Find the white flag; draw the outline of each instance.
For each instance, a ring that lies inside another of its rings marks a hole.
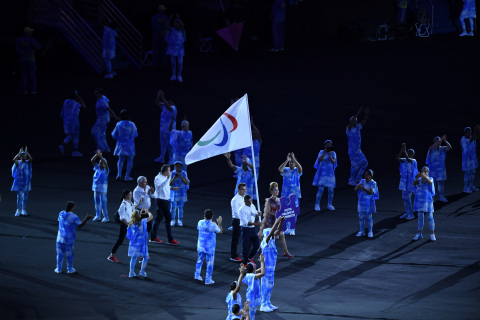
[[[186,156],[185,161],[187,165],[202,160],[228,152],[239,149],[251,146],[252,142],[250,121],[248,105],[248,98],[246,93],[244,96],[231,105],[229,109],[221,115],[219,119],[214,124],[194,146]]]

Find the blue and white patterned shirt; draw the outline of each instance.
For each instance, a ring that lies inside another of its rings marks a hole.
[[[197,225],[198,232],[197,251],[202,252],[210,254],[215,253],[216,239],[216,233],[220,232],[219,226],[211,220],[204,219],[199,221]]]
[[[79,130],[79,115],[81,104],[73,99],[66,99],[62,107],[61,117],[63,118],[64,128],[65,134],[76,134]]]
[[[93,169],[95,172],[93,176],[93,178],[92,191],[101,192],[107,192],[108,186],[108,179],[109,171],[108,167],[106,168],[102,168],[97,164],[96,163]]]
[[[68,212],[64,211],[60,212],[58,217],[59,225],[56,242],[71,245],[75,243],[76,234],[76,230],[77,226],[81,224],[81,222],[77,215],[72,212]]]
[[[336,188],[335,169],[337,166],[337,160],[336,153],[333,151],[330,152],[330,155],[326,154],[321,162],[318,158],[325,153],[324,150],[321,150],[318,155],[315,163],[313,168],[317,169],[313,182],[313,186],[322,186]],[[331,162],[331,158],[335,159],[334,163]]]
[[[176,123],[177,109],[175,105],[170,106],[174,109],[170,112],[163,103],[162,105],[163,105],[161,114],[160,123],[160,133],[170,133],[169,129],[171,121],[172,121],[171,117],[172,113],[174,117],[172,126],[172,130],[176,130]]]
[[[476,150],[476,140],[473,140],[471,143],[469,138],[468,140],[465,136],[461,138],[462,154],[462,171],[467,171],[476,169],[478,166]]]
[[[14,181],[12,186],[11,191],[30,191],[31,189],[32,166],[28,159],[24,162],[18,159],[17,163],[14,163],[11,170]]]
[[[408,160],[404,158],[400,158],[400,174],[401,176],[399,186],[399,190],[405,191],[412,192],[414,191],[414,187],[413,182],[415,179],[418,172],[417,165],[417,163],[415,159],[411,159],[411,161],[408,161]]]
[[[373,194],[370,195],[365,191],[361,189],[357,190],[358,196],[358,213],[363,211],[367,213],[376,213],[375,200],[379,200],[379,193],[378,188],[376,183],[373,179],[367,183],[365,179],[362,179],[359,184],[363,185],[367,190],[373,190]]]
[[[112,132],[112,137],[117,140],[116,145],[114,152],[114,155],[119,156],[135,156],[135,138],[138,137],[137,127],[132,121],[124,120],[117,123],[116,126]]]
[[[427,155],[426,162],[429,168],[429,173],[431,177],[438,181],[447,180],[447,177],[445,163],[446,158],[447,146],[440,146],[437,151],[437,148],[433,148],[432,151],[428,151]]]
[[[282,173],[280,173],[283,178],[282,190],[281,197],[287,197],[291,194],[295,194],[297,200],[301,198],[300,179],[301,175],[302,177],[303,172],[298,173],[298,168],[290,169],[289,167],[285,167]]]

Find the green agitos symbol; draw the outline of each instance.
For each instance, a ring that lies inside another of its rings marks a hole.
[[[227,130],[221,118],[220,119],[223,129],[223,137],[221,142],[217,144],[213,144],[220,147],[221,147],[225,145],[227,143],[228,139],[228,133],[232,132],[237,129],[238,125],[236,118],[231,115],[227,113],[222,114],[224,115],[232,122],[233,126],[232,130],[229,132],[227,132]],[[200,146],[206,146],[210,144],[221,134],[222,130],[219,130],[215,136],[213,138],[206,141],[199,141],[196,143]]]

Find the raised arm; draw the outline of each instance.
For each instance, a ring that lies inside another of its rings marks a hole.
[[[25,151],[29,162],[32,163],[33,160],[29,152],[28,153],[28,148],[26,145],[24,151]]]
[[[222,216],[219,216],[216,220],[218,227],[219,225],[220,231],[219,233],[221,234],[223,233],[222,220]]]
[[[406,145],[407,144],[403,143],[402,142],[401,149],[397,155],[396,158],[397,161],[402,161],[401,159],[403,155],[406,158],[408,158],[408,156],[406,152]]]
[[[290,153],[288,153],[287,156],[286,160],[279,166],[278,171],[281,173],[285,172],[284,171],[284,169],[287,164],[290,160]]]
[[[226,157],[228,166],[234,171],[238,170],[237,169],[237,167],[232,163],[231,158],[230,152],[229,152],[222,154]]]
[[[364,111],[364,116],[361,122],[362,126],[363,128],[367,122],[369,117],[369,113],[370,111],[369,107],[366,107]]]
[[[442,137],[442,141],[445,142],[446,146],[447,146],[446,151],[448,151],[452,149],[452,147],[450,143],[445,139],[447,139],[446,135],[443,135]]]
[[[358,117],[362,111],[362,107],[360,107],[356,114],[352,117],[357,118],[358,118]],[[352,127],[352,122],[353,121],[349,120],[348,127],[348,129],[351,129]]]
[[[79,108],[83,109],[86,109],[86,106],[81,96],[79,95],[77,95],[75,99],[76,99],[76,101],[82,106]]]
[[[164,95],[164,91],[162,90],[158,90],[157,95],[155,99],[155,104],[161,108],[164,106],[166,107],[168,111],[172,112],[173,110],[172,106],[171,106],[165,98]]]
[[[245,264],[241,263],[239,269],[239,273],[240,273],[237,281],[237,285],[235,289],[233,290],[232,294],[234,301],[235,299],[236,301],[238,292],[240,292],[241,284],[243,279],[245,275],[245,270],[244,265]]]
[[[23,152],[23,146],[15,156],[13,159],[13,162],[16,164],[18,164],[18,161],[22,152]]]
[[[260,273],[255,274],[255,279],[258,279],[264,276],[265,274],[265,266],[264,257],[263,253],[261,254],[260,255],[260,260],[261,266]]]
[[[253,165],[247,161],[247,157],[244,155],[242,155],[243,160],[243,164],[244,162],[249,168],[253,170]]]
[[[114,121],[118,121],[116,122],[120,121],[120,118],[116,116],[115,112],[108,106],[107,109],[112,117],[116,120]]]
[[[285,216],[280,216],[275,222],[273,226],[272,225],[272,229],[269,234],[266,238],[265,240],[267,243],[272,239],[270,238],[274,237],[277,230],[281,230],[281,227],[285,218],[283,217]]]
[[[297,168],[299,174],[302,173],[303,170],[301,165],[300,164],[297,160],[293,152],[290,153],[292,161],[296,164],[295,165]]]
[[[94,167],[96,165],[96,161],[98,157],[99,152],[101,155],[101,151],[99,150],[98,149],[96,154],[95,152],[95,155],[91,158],[91,162]]]

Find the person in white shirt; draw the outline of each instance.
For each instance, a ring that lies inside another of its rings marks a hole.
[[[138,206],[138,210],[145,209],[150,210],[151,204],[151,199],[154,195],[155,188],[149,186],[147,178],[143,176],[139,176],[137,179],[137,187],[134,189],[133,194],[133,200],[134,206]],[[140,203],[141,198],[142,199],[143,199],[142,203]]]
[[[233,197],[231,201],[232,217],[232,231],[231,250],[231,254],[230,261],[241,262],[242,260],[237,253],[237,248],[239,240],[241,233],[240,220],[238,211],[241,206],[244,205],[244,198],[246,191],[246,183],[239,183],[237,187],[237,194]]]
[[[168,164],[164,164],[161,168],[160,172],[155,178],[154,182],[156,191],[155,194],[157,208],[156,213],[155,221],[154,221],[150,237],[150,243],[163,243],[163,241],[158,238],[157,234],[160,222],[165,218],[165,224],[168,240],[168,244],[174,245],[178,245],[180,243],[174,239],[171,233],[171,225],[170,223],[172,219],[170,209],[170,190],[178,190],[180,187],[170,187],[173,182],[171,179],[171,169]]]
[[[255,226],[260,226],[261,222],[256,218],[261,216],[261,212],[257,211],[255,207],[252,203],[251,196],[246,194],[244,197],[244,204],[239,209],[239,213],[240,225],[242,228],[243,252],[243,257],[244,265],[251,261],[259,248],[260,244],[259,238],[256,231]]]

